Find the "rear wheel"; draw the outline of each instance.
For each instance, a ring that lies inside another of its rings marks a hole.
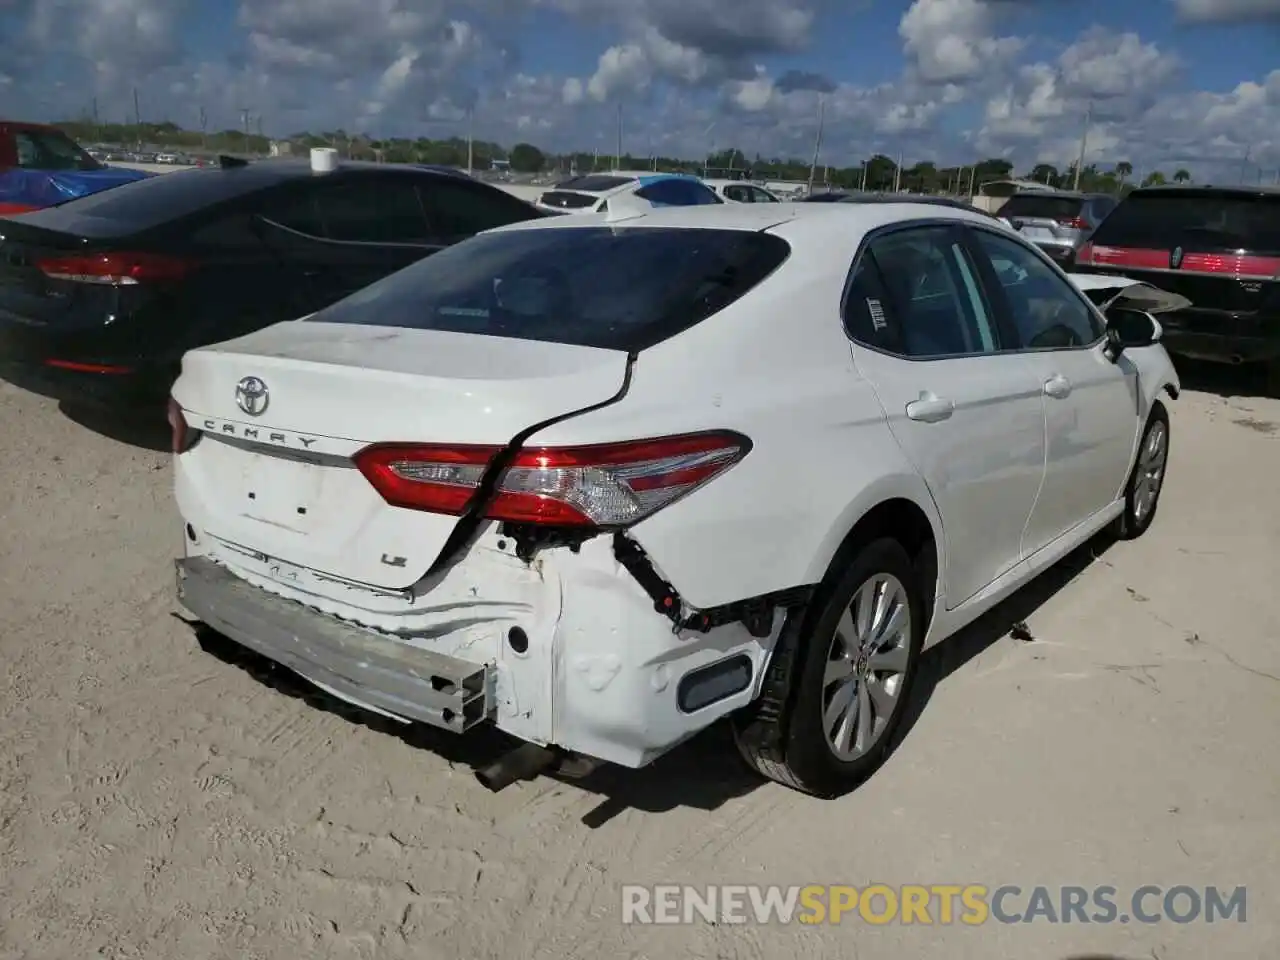
[[[926,618],[917,572],[904,548],[893,539],[878,539],[864,546],[830,586],[822,588],[802,621],[784,631],[771,669],[790,675],[769,677],[763,698],[749,713],[735,719],[735,740],[744,759],[763,776],[817,796],[834,796],[849,790],[872,774],[885,760],[909,696],[923,642]]]
[[[1170,432],[1168,413],[1158,400],[1153,406],[1142,439],[1134,466],[1125,489],[1124,510],[1114,523],[1113,532],[1118,539],[1134,539],[1146,532],[1155,516],[1166,473]]]

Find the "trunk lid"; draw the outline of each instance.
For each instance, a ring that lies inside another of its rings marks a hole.
[[[91,316],[100,323],[104,300],[113,298],[118,290],[54,279],[45,275],[37,265],[42,258],[90,252],[96,245],[76,234],[37,226],[18,219],[0,220],[0,319],[36,326],[46,326],[75,316]]]
[[[297,584],[298,568],[387,589],[403,589],[418,581],[438,556],[458,518],[389,506],[352,463],[351,456],[369,443],[386,442],[504,445],[529,426],[609,401],[624,387],[629,359],[624,352],[563,344],[437,331],[295,321],[187,354],[174,393],[191,426],[205,433],[178,461],[179,503],[185,518],[212,536],[261,558],[263,574]],[[265,403],[256,417],[245,412],[237,402],[237,385],[248,376],[266,386]]]

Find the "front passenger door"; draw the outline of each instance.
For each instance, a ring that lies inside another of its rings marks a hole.
[[[1138,408],[1137,369],[1123,355],[1117,364],[1104,356],[1104,324],[1085,296],[1037,251],[1015,238],[977,227],[972,229],[976,257],[1008,333],[1005,350],[1033,365],[1045,402],[1047,455],[1045,482],[1026,530],[1023,551],[1029,556],[1114,502],[1125,484],[1136,439]]]
[[[1034,368],[1025,357],[1000,352],[1003,344],[960,229],[944,224],[897,228],[873,237],[860,255],[845,298],[844,317],[857,367],[875,389],[895,438],[927,484],[942,519],[946,544],[943,578],[947,609],[953,609],[1019,563],[1022,534],[1044,475],[1044,406]]]

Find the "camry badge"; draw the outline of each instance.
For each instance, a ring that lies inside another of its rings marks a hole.
[[[237,405],[247,414],[251,416],[259,416],[266,410],[269,402],[269,391],[264,381],[254,376],[248,376],[239,381],[235,389],[235,397]]]
[[[1183,257],[1183,249],[1179,246],[1172,251],[1170,259],[1170,267],[1173,269],[1178,269],[1182,263]]]

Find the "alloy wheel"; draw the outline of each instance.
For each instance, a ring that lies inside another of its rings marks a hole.
[[[1134,518],[1140,522],[1153,510],[1164,479],[1168,448],[1167,439],[1167,429],[1164,423],[1158,420],[1153,423],[1145,439],[1142,450],[1139,455],[1138,472],[1134,489],[1133,504]]]
[[[885,572],[866,579],[842,614],[831,641],[823,681],[823,727],[829,748],[840,761],[852,761],[862,756],[878,742],[899,705],[910,658],[911,614],[907,590],[899,579]]]

